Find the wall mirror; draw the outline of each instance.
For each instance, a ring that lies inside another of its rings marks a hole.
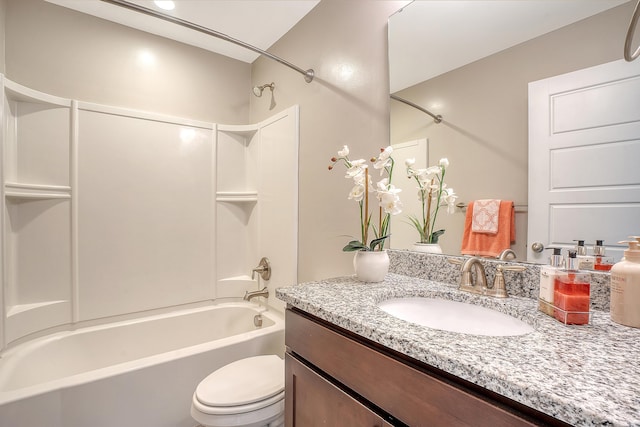
[[[444,118],[441,124],[417,109],[390,98],[391,143],[396,146],[394,182],[403,188],[404,213],[394,219],[391,248],[409,249],[419,236],[404,217],[419,212],[416,186],[405,177],[404,159],[417,156],[416,166],[436,165],[443,156],[449,160],[445,182],[457,193],[459,204],[480,199],[514,200],[516,208],[515,244],[511,245],[520,261],[527,259],[528,185],[528,83],[622,58],[622,43],[616,32],[623,32],[630,16],[627,0],[589,0],[413,1],[389,18],[389,61],[391,94],[410,101]],[[446,229],[439,242],[445,254],[460,254],[466,208],[458,208],[452,215],[440,210],[435,229]]]

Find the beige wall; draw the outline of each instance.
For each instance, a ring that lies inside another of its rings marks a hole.
[[[446,181],[449,186],[454,188],[463,202],[486,198],[510,199],[521,205],[527,204],[528,184],[528,86],[530,82],[622,58],[625,33],[635,2],[630,2],[606,12],[535,39],[399,92],[400,96],[444,116],[443,124],[436,124],[425,114],[397,102],[390,104],[393,120],[391,131],[393,143],[428,137],[430,144],[430,163],[434,164],[442,157],[447,157],[451,163]],[[444,252],[459,253],[465,213],[459,212],[449,216],[440,214],[437,225],[447,230],[441,241]],[[525,213],[516,214],[517,242],[515,249],[525,257],[527,217]]]
[[[388,103],[387,19],[406,2],[399,1],[341,0],[323,0],[305,18],[269,50],[302,68],[314,68],[317,77],[308,85],[301,75],[272,61],[261,58],[254,63],[252,77],[254,84],[276,83],[274,96],[278,107],[269,111],[270,98],[267,92],[260,98],[251,98],[251,121],[258,120],[294,104],[300,104],[300,147],[299,164],[300,170],[299,193],[299,280],[305,281],[344,274],[353,274],[352,255],[340,251],[350,238],[345,235],[357,235],[359,230],[357,204],[346,199],[352,184],[344,178],[344,170],[327,171],[329,160],[345,144],[349,145],[355,158],[374,156],[389,143]]]
[[[6,0],[6,74],[8,78],[31,88],[59,96],[110,105],[119,106],[227,124],[247,123],[249,111],[248,99],[250,91],[250,65],[245,63],[80,13],[39,0]],[[149,52],[155,56],[155,64],[145,65],[138,59],[141,51]]]

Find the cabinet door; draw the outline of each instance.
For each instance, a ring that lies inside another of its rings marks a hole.
[[[387,427],[392,426],[375,413],[307,367],[289,354],[285,354],[286,373],[285,422],[286,427],[303,427],[326,426],[334,427],[347,426],[356,426]]]

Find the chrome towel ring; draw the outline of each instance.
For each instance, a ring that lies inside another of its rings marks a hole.
[[[630,22],[625,41],[624,52],[624,57],[626,61],[630,62],[636,59],[640,54],[640,45],[632,54],[631,51],[632,47],[631,46],[633,39],[635,31],[638,25],[638,21],[640,18],[640,0],[638,0],[632,17]]]

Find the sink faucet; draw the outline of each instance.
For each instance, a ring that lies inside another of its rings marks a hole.
[[[462,272],[461,279],[460,288],[466,290],[472,289],[472,292],[484,293],[487,287],[486,273],[484,267],[479,258],[475,257],[470,257],[462,263],[461,274]],[[472,267],[475,272],[475,283],[473,283]]]
[[[269,293],[267,287],[265,287],[260,290],[256,291],[250,291],[252,292],[246,291],[243,300],[248,301],[256,297],[263,297],[267,298],[269,297]]]
[[[508,248],[502,251],[497,257],[497,259],[502,260],[516,259],[516,254],[512,249]]]
[[[453,264],[461,265],[461,278],[459,288],[459,290],[465,291],[477,294],[485,294],[487,289],[487,281],[484,267],[479,258],[474,256],[467,258],[464,260],[449,258],[448,261]],[[474,271],[475,273],[475,284],[474,281]]]

